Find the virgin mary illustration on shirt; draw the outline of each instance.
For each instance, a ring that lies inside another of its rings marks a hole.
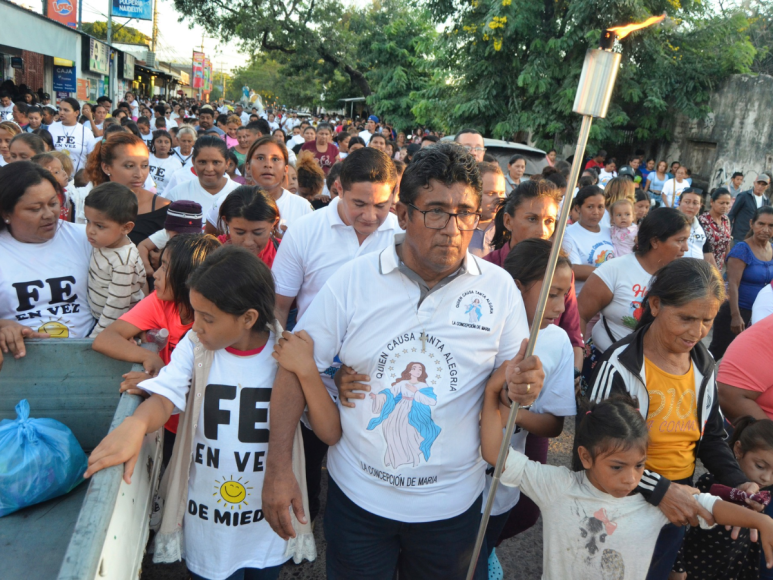
[[[429,461],[433,444],[441,430],[432,419],[431,408],[437,404],[437,398],[433,389],[425,384],[428,377],[424,363],[419,362],[410,362],[397,380],[389,387],[376,394],[371,392],[372,406],[372,413],[380,415],[370,420],[367,429],[372,430],[381,425],[384,438],[387,445],[384,461],[386,466],[394,468],[407,464],[417,467],[423,457],[425,461]]]

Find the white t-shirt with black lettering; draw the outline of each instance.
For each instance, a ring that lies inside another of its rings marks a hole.
[[[467,253],[466,268],[425,297],[419,307],[420,287],[399,270],[399,261],[394,244],[386,249],[355,258],[332,275],[301,318],[294,331],[306,330],[314,341],[314,359],[320,372],[328,369],[337,355],[343,363],[370,377],[371,394],[352,408],[339,406],[343,433],[339,442],[328,450],[328,472],[351,501],[372,514],[402,522],[418,523],[452,518],[466,511],[483,492],[486,467],[481,455],[479,418],[486,381],[493,370],[516,355],[522,341],[529,333],[523,301],[511,277],[501,268]],[[397,244],[403,242],[403,234],[394,237]]]
[[[534,353],[541,361],[545,377],[542,389],[537,399],[530,407],[532,413],[548,413],[558,417],[574,416],[576,412],[574,381],[574,362],[572,346],[567,333],[557,325],[551,324],[540,331]],[[506,513],[518,503],[521,493],[519,488],[500,485],[497,490],[491,515],[496,516]],[[529,432],[516,426],[511,439],[511,448],[521,453],[525,453],[526,439]],[[488,469],[484,497],[488,494],[491,485],[493,470]]]
[[[287,190],[283,189],[280,198],[276,200],[277,207],[279,211],[280,217],[279,225],[287,227],[302,217],[314,211],[311,205],[306,199]],[[207,221],[214,226],[217,226],[219,211],[223,199],[219,199],[218,204],[210,207],[208,213],[205,207],[205,216]]]
[[[227,348],[215,352],[192,446],[193,454],[188,483],[188,501],[184,522],[184,552],[187,566],[194,573],[213,580],[223,580],[242,568],[265,568],[280,565],[289,559],[285,556],[286,542],[273,532],[263,515],[261,497],[269,435],[269,402],[277,365],[272,357],[274,334],[259,352],[244,352]],[[182,412],[185,408],[193,374],[194,344],[186,337],[181,340],[172,354],[170,363],[161,370],[158,376],[140,383],[140,388],[166,397]]]
[[[173,174],[182,167],[180,160],[174,156],[169,156],[163,159],[157,158],[154,154],[150,154],[149,159],[149,175],[156,185],[157,194],[162,195],[170,181]]]
[[[39,332],[45,332],[56,338],[87,338],[97,321],[92,317],[88,301],[89,264],[92,248],[87,240],[85,226],[58,220],[56,233],[51,240],[38,244],[18,242],[7,230],[0,232],[0,319],[14,320]]]
[[[83,124],[77,123],[73,126],[65,126],[59,121],[50,125],[48,129],[52,137],[55,149],[58,151],[64,151],[69,154],[74,168],[74,173],[85,167],[87,157],[93,150],[96,143],[94,136],[90,129]]]
[[[600,232],[591,232],[577,222],[566,228],[562,247],[564,251],[568,253],[571,263],[577,265],[588,265],[596,267],[615,257],[611,236],[610,227],[599,225]],[[581,281],[575,281],[576,292],[578,297],[585,282]]]

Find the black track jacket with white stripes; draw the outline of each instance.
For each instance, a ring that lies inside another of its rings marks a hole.
[[[734,487],[749,481],[742,471],[725,439],[727,435],[724,429],[722,416],[719,409],[715,371],[715,361],[703,344],[699,342],[691,351],[694,369],[698,419],[701,426],[701,436],[695,448],[695,455],[714,476],[719,483]],[[598,403],[616,393],[626,393],[638,399],[642,416],[647,420],[649,401],[644,367],[643,338],[648,329],[647,325],[617,342],[607,349],[596,367],[592,381],[591,400]],[[659,505],[671,482],[659,474],[645,469],[638,491],[653,505]]]

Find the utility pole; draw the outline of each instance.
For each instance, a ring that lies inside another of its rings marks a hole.
[[[158,0],[155,0],[154,2],[152,30],[152,52],[157,55],[158,22]]]
[[[204,44],[205,34],[203,31],[202,33],[201,48],[202,58],[203,60],[204,51]],[[202,99],[203,86],[199,88],[198,100],[201,101]],[[204,73],[202,68],[202,78]],[[203,84],[203,79],[202,81],[202,86]],[[203,65],[203,61],[202,62],[202,67]]]
[[[113,4],[112,0],[108,0],[108,8],[107,31],[107,44],[110,45],[112,44],[112,17],[113,11],[112,13]]]
[[[223,67],[223,63],[221,60],[221,69],[222,89],[222,97],[225,101],[226,87],[226,79],[224,73]]]
[[[83,0],[79,0],[78,3],[78,30],[82,32],[82,14]]]

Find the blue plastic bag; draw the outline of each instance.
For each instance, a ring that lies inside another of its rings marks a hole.
[[[31,419],[29,403],[25,398],[16,405],[17,420],[0,420],[0,517],[32,505],[66,494],[83,481],[83,474],[87,468],[87,457],[69,428],[54,419]]]

